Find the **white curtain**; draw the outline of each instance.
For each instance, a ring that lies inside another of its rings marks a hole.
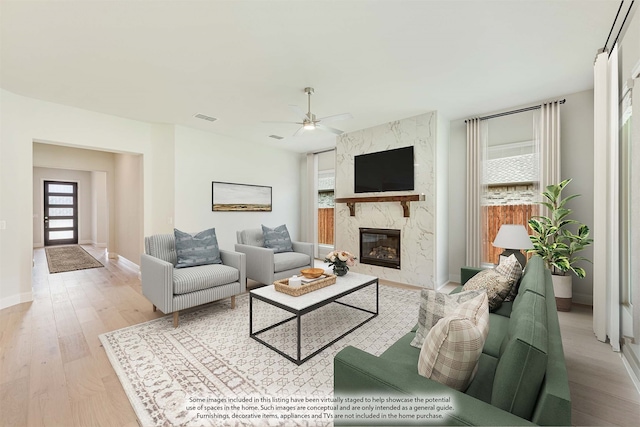
[[[619,117],[618,57],[617,46],[613,47],[610,57],[607,52],[598,53],[594,67],[594,223],[592,228],[593,246],[593,327],[596,337],[603,342],[608,338],[614,351],[620,351],[620,323],[619,252],[618,240],[619,226],[619,157]]]
[[[317,199],[318,189],[317,181],[318,171],[318,156],[314,153],[308,153],[306,157],[306,181],[305,190],[306,199],[304,203],[305,220],[303,228],[303,241],[314,243],[314,256],[318,258],[318,238],[317,215],[318,203]]]
[[[542,104],[538,114],[534,115],[534,120],[538,120],[534,125],[534,138],[538,155],[538,175],[540,192],[544,191],[548,185],[556,184],[561,181],[560,166],[561,159],[560,144],[560,103],[556,101],[550,103]]]
[[[636,343],[640,343],[640,265],[637,261],[640,251],[640,189],[636,186],[631,188],[631,198],[630,202],[631,210],[631,216],[630,220],[631,228],[631,244],[630,252],[632,257],[629,261],[632,269],[629,279],[633,288],[632,294],[633,320],[633,338]],[[640,146],[640,77],[635,77],[632,93],[632,105],[636,106],[635,117],[632,117],[632,139],[631,146],[637,149],[631,149],[630,182],[636,183],[640,182],[640,149],[636,148]]]
[[[466,265],[480,267],[482,260],[482,215],[481,202],[482,194],[484,190],[483,165],[486,158],[486,152],[488,137],[488,126],[486,122],[477,118],[467,120],[467,179],[466,222]]]

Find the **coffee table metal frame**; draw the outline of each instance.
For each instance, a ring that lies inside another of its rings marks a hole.
[[[374,318],[378,315],[379,307],[379,285],[377,277],[365,276],[368,280],[363,283],[310,305],[300,309],[293,308],[283,303],[250,291],[249,308],[249,336],[296,364],[300,365]],[[304,358],[301,358],[301,316],[333,302],[371,314],[371,316],[322,347]],[[297,358],[294,358],[261,339],[258,335],[295,319],[297,322]],[[254,298],[294,314],[295,315],[255,332],[253,330],[253,300]],[[354,306],[337,300],[345,296],[374,284],[376,291],[376,306],[375,311],[368,310],[363,308]],[[282,293],[282,295],[290,296],[286,294]]]

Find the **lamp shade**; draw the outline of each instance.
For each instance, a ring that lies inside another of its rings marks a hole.
[[[526,229],[523,225],[517,224],[502,224],[492,245],[495,247],[507,249],[532,249],[533,247]]]

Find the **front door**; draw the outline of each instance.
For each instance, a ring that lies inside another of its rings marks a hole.
[[[50,181],[44,181],[44,242],[45,246],[66,244],[78,244],[78,222],[77,183],[72,182]]]

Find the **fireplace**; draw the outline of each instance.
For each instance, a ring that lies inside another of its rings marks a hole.
[[[360,228],[360,263],[373,265],[391,268],[400,269],[401,252],[400,239],[400,230],[388,229],[366,228]]]

